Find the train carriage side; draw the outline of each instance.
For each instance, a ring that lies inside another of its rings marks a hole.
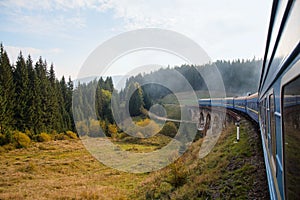
[[[300,94],[300,42],[299,38],[300,34],[300,1],[294,0],[286,0],[280,1],[274,0],[273,5],[272,12],[262,72],[260,81],[259,92],[260,124],[265,161],[271,199],[300,199],[300,104],[298,100]]]
[[[246,98],[247,104],[246,108],[246,112],[251,118],[252,119],[256,122],[258,123],[259,118],[258,115],[258,93],[256,93],[247,97]]]
[[[240,97],[234,98],[233,102],[234,106],[234,109],[244,113],[246,113],[246,97],[244,96],[245,97]]]
[[[202,107],[210,107],[211,105],[211,99],[207,98],[209,99],[199,99],[198,102],[199,106]]]
[[[216,107],[223,107],[224,106],[223,103],[223,99],[221,98],[212,98],[211,101],[211,106]]]
[[[223,101],[223,106],[229,109],[234,109],[234,101],[233,97],[226,97],[228,98],[224,98]]]

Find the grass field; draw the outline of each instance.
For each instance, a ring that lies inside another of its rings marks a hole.
[[[146,176],[145,174],[133,174],[121,172],[107,167],[103,165],[90,155],[83,146],[80,140],[65,140],[63,141],[52,141],[45,143],[34,143],[31,148],[13,150],[6,153],[1,153],[0,160],[0,199],[125,199],[129,195]]]
[[[241,139],[240,143],[234,143],[235,129],[233,125],[229,126],[222,134],[217,144],[211,153],[203,159],[198,159],[199,149],[203,140],[201,139],[192,144],[191,148],[179,159],[174,163],[163,169],[150,173],[136,174],[121,172],[107,167],[99,162],[87,152],[80,140],[64,140],[41,143],[32,143],[29,148],[17,149],[0,153],[0,199],[171,199],[227,199],[236,198],[243,199],[252,198],[268,199],[267,187],[261,149],[258,137],[249,122],[241,124]],[[158,136],[151,139],[136,140],[131,138],[115,142],[123,150],[138,152],[147,152],[158,149],[170,140],[166,137]]]

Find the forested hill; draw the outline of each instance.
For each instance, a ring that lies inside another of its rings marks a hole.
[[[15,64],[10,63],[8,56],[1,43],[0,53],[0,134],[5,136],[5,143],[10,141],[10,132],[16,130],[36,135],[41,133],[64,132],[68,130],[76,131],[73,118],[72,105],[72,99],[73,93],[75,97],[79,95],[77,105],[74,109],[75,116],[81,121],[85,120],[84,116],[88,116],[94,105],[90,97],[95,96],[95,108],[98,119],[101,121],[105,130],[114,125],[114,120],[111,111],[111,99],[116,97],[116,109],[123,120],[122,113],[123,109],[128,105],[131,116],[135,116],[144,115],[151,105],[161,98],[171,93],[168,88],[157,84],[150,84],[142,85],[146,82],[164,82],[164,85],[170,85],[176,89],[172,92],[187,92],[186,85],[174,78],[173,73],[181,73],[190,84],[194,90],[208,90],[201,75],[201,71],[216,65],[222,76],[227,94],[241,95],[250,92],[256,92],[258,84],[261,60],[248,60],[220,61],[202,66],[184,65],[173,68],[165,68],[149,73],[128,78],[125,88],[114,96],[112,96],[114,89],[113,81],[111,77],[104,79],[95,80],[88,83],[79,84],[75,89],[70,77],[67,82],[63,76],[59,81],[56,76],[53,65],[48,66],[47,62],[41,58],[34,64],[30,56],[26,58],[20,53]],[[116,126],[110,129],[116,129]]]
[[[25,59],[20,51],[20,53],[15,64],[11,64],[6,52],[1,43],[0,56],[0,132],[6,136],[6,142],[10,142],[9,134],[12,130],[16,130],[24,132],[28,131],[34,134],[39,134],[42,132],[46,132],[51,133],[52,131],[63,132],[69,130],[74,130],[74,123],[72,117],[72,98],[73,84],[71,78],[66,82],[65,78],[63,77],[59,80],[56,78],[54,68],[52,64],[49,69],[48,63],[41,58],[34,64],[30,56]]]
[[[217,66],[218,69],[223,79],[223,80],[227,95],[244,95],[248,92],[257,92],[258,84],[259,80],[260,68],[262,64],[262,60],[258,60],[254,59],[250,60],[238,60],[232,61],[217,61],[213,63],[200,66],[187,65],[183,65],[179,67],[171,68],[170,67],[161,69],[147,74],[138,74],[137,76],[133,76],[128,79],[125,88],[126,88],[132,83],[136,82],[142,85],[145,83],[154,82],[160,82],[163,80],[165,86],[173,85],[171,86],[177,90],[172,92],[187,92],[186,84],[177,79],[176,80],[172,74],[176,73],[175,70],[182,74],[185,78],[190,84],[194,91],[201,90],[208,90],[204,80],[201,75],[203,71],[213,66]],[[164,97],[171,92],[165,88],[158,85],[151,85],[147,84],[143,86],[142,86],[144,94],[151,97],[154,99],[158,99]],[[122,97],[122,91],[121,94]]]

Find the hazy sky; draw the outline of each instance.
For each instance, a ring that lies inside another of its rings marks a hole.
[[[176,31],[187,36],[199,44],[213,60],[224,59],[263,57],[272,1],[250,0],[141,0],[32,0],[28,1],[20,0],[0,0],[1,11],[0,16],[0,40],[4,45],[10,56],[12,62],[15,62],[20,49],[26,57],[30,53],[35,62],[40,55],[49,63],[53,63],[58,77],[63,75],[76,77],[81,66],[90,53],[103,42],[123,32],[140,28],[161,28]],[[150,64],[141,62],[143,56],[137,55],[115,63],[115,67],[109,73],[114,74],[120,74],[131,65]],[[163,60],[157,55],[153,62],[157,64],[181,64],[177,58],[167,58]]]

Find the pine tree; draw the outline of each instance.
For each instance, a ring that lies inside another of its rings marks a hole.
[[[43,61],[41,57],[40,57],[35,66],[36,76],[37,74],[37,79],[36,83],[40,83],[35,87],[39,87],[39,93],[36,93],[37,98],[39,99],[41,104],[40,105],[41,111],[40,109],[42,127],[41,131],[45,131],[45,132],[49,131],[53,129],[52,118],[51,114],[48,112],[52,113],[51,102],[52,98],[51,93],[50,83],[47,76],[47,63]]]
[[[26,122],[28,126],[28,130],[30,130],[34,133],[35,116],[36,115],[35,110],[34,104],[35,100],[34,98],[37,98],[33,95],[35,94],[34,88],[35,90],[35,77],[36,75],[33,68],[33,62],[30,55],[29,55],[26,61],[27,72],[28,76],[28,81],[27,100],[27,109]]]
[[[131,116],[137,116],[142,114],[142,111],[144,107],[143,94],[143,92],[139,84],[136,81],[135,83],[131,82],[129,85],[129,86],[126,93],[126,107],[129,107],[129,112]]]
[[[45,131],[45,126],[43,122],[43,114],[42,103],[40,82],[41,82],[37,75],[36,70],[33,74],[33,89],[32,87],[33,96],[31,104],[31,112],[30,114],[32,122],[31,120],[31,122],[33,126],[32,128],[35,134],[38,134],[44,131]]]
[[[0,122],[0,130],[9,129],[13,128],[14,124],[15,124],[14,117],[14,111],[13,113],[15,98],[15,86],[13,80],[13,69],[11,65],[7,54],[4,50],[2,44],[0,46],[0,84],[2,88],[1,97],[2,95],[2,102],[3,106],[1,115],[2,116],[2,120]]]
[[[69,116],[68,118],[69,118],[68,130],[73,130],[74,132],[75,128],[75,125],[73,117],[72,105],[73,93],[74,87],[73,82],[71,78],[70,76],[67,84],[67,88],[66,103],[66,110]]]
[[[48,103],[47,114],[49,117],[49,123],[48,130],[53,131],[53,130],[60,131],[62,130],[62,124],[59,101],[58,102],[59,88],[57,87],[55,73],[54,69],[53,64],[51,64],[49,73],[48,78],[49,83],[50,83],[48,87],[49,89],[48,93],[47,91],[48,97]]]
[[[28,105],[29,97],[28,99],[29,87],[29,80],[27,67],[21,51],[20,53],[16,63],[16,67],[14,73],[14,77],[15,87],[16,97],[15,95],[16,100],[14,101],[19,102],[15,105],[14,112],[14,118],[16,122],[16,128],[21,131],[24,131],[29,128],[28,123],[27,125]]]
[[[112,93],[114,89],[113,82],[111,77],[107,77],[104,83],[103,89],[107,90]]]
[[[72,130],[72,126],[75,126],[72,124],[71,115],[72,117],[71,111],[72,113],[72,93],[71,89],[73,90],[72,85],[69,86],[71,87],[70,89],[65,80],[65,79],[64,75],[59,83],[60,85],[61,94],[61,98],[60,102],[61,106],[60,111],[61,113],[64,126],[64,130]],[[70,82],[69,84],[71,84]]]
[[[102,76],[98,81],[97,87],[96,89],[95,104],[95,108],[97,113],[96,113],[99,120],[104,120],[104,114],[103,109],[104,105],[103,98],[103,93],[102,93],[104,81],[103,82]]]

